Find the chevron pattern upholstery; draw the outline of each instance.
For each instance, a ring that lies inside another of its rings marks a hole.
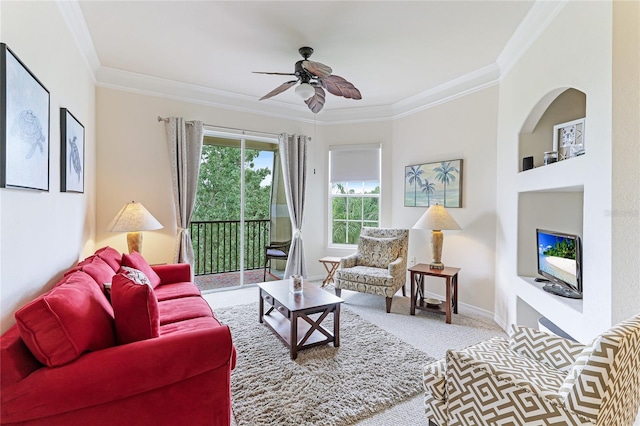
[[[335,275],[335,290],[338,297],[343,289],[378,295],[386,297],[386,304],[387,312],[390,312],[392,297],[401,287],[405,293],[404,287],[407,273],[407,257],[409,233],[408,229],[395,229],[363,227],[360,236],[357,251],[351,255],[341,259],[340,266]]]
[[[437,425],[590,425],[613,426],[632,425],[640,405],[640,315],[615,326],[599,336],[591,344],[583,345],[536,330],[518,326],[513,327],[509,339],[494,338],[458,351],[449,350],[445,359],[430,364],[424,368],[423,377],[425,392],[425,411],[430,421]]]

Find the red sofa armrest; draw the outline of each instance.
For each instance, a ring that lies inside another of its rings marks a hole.
[[[157,273],[161,280],[160,285],[181,282],[191,282],[191,265],[187,263],[181,263],[180,264],[176,264],[156,265],[151,268]]]
[[[179,382],[213,370],[230,371],[236,355],[228,325],[195,331],[170,334],[155,338],[87,353],[71,363],[55,368],[43,367],[17,383],[3,388],[1,398],[1,417],[3,422],[9,423],[31,420],[103,404],[107,404]]]

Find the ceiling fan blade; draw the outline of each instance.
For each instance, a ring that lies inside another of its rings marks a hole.
[[[293,76],[296,74],[292,73],[288,73],[274,72],[255,72],[255,71],[251,73],[255,73],[260,74],[277,75],[289,75]]]
[[[358,100],[362,98],[360,92],[354,85],[343,78],[337,75],[331,75],[320,80],[323,87],[327,89],[331,93],[337,96],[342,96],[349,99],[353,99]]]
[[[324,105],[325,99],[326,98],[325,91],[320,86],[316,85],[315,88],[315,95],[304,101],[313,113],[317,113],[321,111]]]
[[[268,99],[269,98],[279,94],[285,91],[297,83],[297,80],[292,80],[294,81],[289,81],[284,83],[273,90],[259,99],[260,100]]]
[[[302,67],[312,74],[321,78],[328,77],[332,74],[332,69],[328,66],[321,63],[308,60],[302,62]]]

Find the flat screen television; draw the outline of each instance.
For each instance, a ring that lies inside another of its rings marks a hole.
[[[581,249],[581,242],[579,236],[560,232],[537,229],[537,259],[538,273],[550,282],[542,288],[546,291],[565,297],[576,298],[582,298]]]

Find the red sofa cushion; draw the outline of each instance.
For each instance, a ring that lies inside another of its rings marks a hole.
[[[103,259],[96,255],[93,255],[80,262],[77,266],[71,269],[65,273],[65,276],[77,271],[82,271],[91,276],[100,287],[100,289],[104,291],[104,283],[111,283],[113,275],[115,274],[113,270]]]
[[[154,291],[159,301],[174,299],[184,297],[197,296],[201,296],[201,293],[198,287],[194,284],[190,282],[177,282],[173,283],[167,284],[162,284],[154,289]]]
[[[201,317],[210,317],[214,315],[208,303],[200,296],[191,296],[167,300],[159,302],[160,322],[163,325],[175,322]]]
[[[132,267],[141,271],[147,276],[150,281],[153,288],[157,287],[161,282],[160,278],[157,273],[153,270],[146,260],[144,259],[140,253],[134,251],[129,254],[123,254],[122,259],[122,266]]]
[[[120,267],[122,259],[122,255],[116,250],[108,246],[96,250],[95,254],[103,260],[112,268],[114,272],[118,271]]]
[[[34,356],[41,362],[50,367],[63,365],[76,359],[85,351],[93,351],[110,347],[115,345],[115,339],[112,307],[88,273],[77,271],[65,277],[64,282],[26,305],[16,312],[15,316],[21,337]]]
[[[159,318],[158,301],[152,288],[147,284],[138,282],[123,273],[113,276],[111,292],[111,300],[114,311],[117,339],[120,344],[124,344],[152,338],[159,336],[159,329],[160,323]]]

